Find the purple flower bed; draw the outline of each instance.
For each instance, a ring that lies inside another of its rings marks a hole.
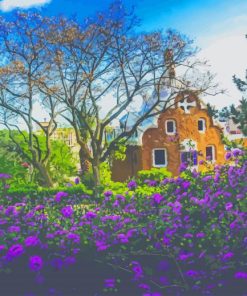
[[[7,195],[4,189],[0,205],[0,268],[1,272],[0,283],[5,295],[118,295],[141,295],[146,296],[171,295],[224,295],[245,296],[247,289],[247,201],[246,197],[247,187],[247,165],[246,156],[243,152],[233,153],[229,159],[231,165],[217,166],[214,171],[203,175],[195,172],[185,171],[177,178],[168,178],[162,181],[149,182],[131,181],[126,188],[126,192],[116,192],[111,188],[106,188],[101,201],[83,195],[79,196],[60,192],[53,196],[32,199],[24,196],[21,200]]]

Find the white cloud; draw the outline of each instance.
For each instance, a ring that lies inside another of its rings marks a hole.
[[[206,97],[203,101],[209,102],[219,108],[232,104],[238,105],[243,94],[237,90],[236,86],[233,82],[232,77],[234,74],[238,77],[244,79],[245,77],[245,72],[247,68],[247,39],[245,38],[247,21],[247,17],[242,15],[225,21],[225,29],[219,33],[209,35],[204,39],[200,38],[201,44],[204,44],[203,49],[199,56],[207,59],[211,65],[212,72],[217,74],[216,81],[219,82],[220,88],[227,90],[226,94],[220,95],[213,97]]]
[[[50,0],[4,0],[0,2],[0,10],[7,12],[12,10],[16,8],[27,9],[33,7],[42,6],[52,1]]]

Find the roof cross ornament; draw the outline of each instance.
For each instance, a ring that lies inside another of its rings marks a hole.
[[[185,98],[184,96],[184,99],[178,103],[178,106],[182,109],[183,109],[186,114],[190,114],[190,110],[188,110],[192,107],[196,107],[196,103],[195,101],[191,102],[188,102],[189,95],[188,94]]]

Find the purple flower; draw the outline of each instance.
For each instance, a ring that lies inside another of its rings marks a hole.
[[[5,245],[0,245],[0,251],[4,250],[6,248]]]
[[[40,211],[44,209],[46,207],[43,205],[38,205],[33,209],[36,211]]]
[[[106,191],[105,193],[104,191],[104,196],[107,198],[111,196],[112,196],[113,192],[111,191]]]
[[[124,202],[125,202],[125,197],[123,195],[119,194],[117,194],[116,197],[119,201]]]
[[[37,246],[39,243],[40,242],[37,236],[30,236],[26,238],[24,242],[26,247],[28,247]]]
[[[139,262],[135,261],[132,261],[131,264],[132,269],[134,273],[134,277],[136,280],[141,278],[142,276],[143,278],[143,270]]]
[[[128,243],[129,242],[128,237],[124,234],[121,233],[117,235],[118,240],[122,243]]]
[[[146,180],[143,182],[147,184],[147,185],[151,187],[155,187],[157,185],[157,181],[153,180]]]
[[[180,202],[176,201],[175,201],[172,207],[174,212],[177,214],[180,214],[182,208],[182,204]]]
[[[243,151],[237,148],[233,150],[232,153],[234,157],[237,157],[242,155],[245,153]]]
[[[225,254],[222,256],[222,259],[223,261],[231,259],[234,255],[234,253],[233,252],[229,252]]]
[[[243,279],[247,280],[247,273],[245,272],[236,272],[234,276],[236,279]]]
[[[189,277],[194,278],[194,279],[198,277],[199,276],[199,272],[195,270],[188,270],[185,274]]]
[[[185,190],[187,190],[190,186],[191,183],[188,181],[184,181],[183,183],[182,181],[181,187]]]
[[[212,179],[214,177],[210,176],[207,176],[201,179],[203,180],[201,181],[206,182]]]
[[[169,283],[169,281],[167,277],[166,276],[162,276],[159,278],[159,282],[163,285],[168,285]]]
[[[69,266],[70,265],[74,265],[76,262],[76,258],[72,256],[70,256],[66,258],[65,259],[64,261],[65,265]]]
[[[75,233],[70,233],[66,235],[68,236],[66,237],[70,240],[71,240],[75,243],[79,244],[80,242],[80,235]]]
[[[152,194],[154,195],[152,196],[155,203],[160,204],[161,200],[162,202],[163,196],[161,194],[157,193],[154,193],[156,194]]]
[[[68,193],[61,191],[62,192],[57,192],[56,197],[55,195],[55,200],[56,202],[60,202],[62,197],[67,197],[68,195]]]
[[[0,179],[7,179],[11,178],[11,175],[2,173],[0,175]]]
[[[150,286],[144,283],[140,283],[138,286],[138,287],[143,289],[146,290],[150,290]]]
[[[16,232],[16,233],[20,232],[20,227],[18,226],[11,226],[8,228],[8,232],[11,233]]]
[[[188,166],[188,164],[186,163],[181,163],[179,169],[180,172],[182,172],[186,170]]]
[[[85,214],[86,219],[90,220],[96,218],[97,216],[97,214],[95,212],[89,211]]]
[[[21,256],[23,254],[24,250],[22,245],[20,244],[15,244],[17,245],[13,245],[9,248],[8,253],[8,255],[13,258],[16,257]]]
[[[51,265],[57,270],[61,270],[62,266],[63,268],[64,262],[61,258],[56,258],[51,261]]]
[[[193,234],[189,233],[187,233],[182,236],[185,238],[192,238],[193,236]]]
[[[225,155],[225,159],[228,160],[232,157],[232,153],[231,152],[227,152]]]
[[[132,180],[127,184],[127,188],[128,186],[129,190],[133,190],[137,188],[137,184],[136,181]]]
[[[179,255],[179,258],[178,256],[179,260],[183,261],[189,259],[191,257],[193,257],[193,253],[189,252],[191,253],[183,252]]]
[[[73,214],[73,210],[72,206],[67,206],[61,209],[61,214],[66,218],[70,218]]]
[[[29,259],[29,266],[32,271],[38,271],[42,269],[43,265],[43,261],[41,257],[36,255],[35,256],[31,256]]]
[[[197,239],[198,238],[202,238],[205,237],[205,234],[202,232],[200,232],[196,234]]]
[[[97,249],[97,251],[103,251],[109,248],[111,246],[105,243],[107,242],[103,241],[97,241],[95,242]]]
[[[77,186],[80,182],[80,179],[78,177],[76,178],[75,178],[74,182]]]
[[[230,202],[229,202],[225,204],[225,208],[227,212],[228,211],[232,209],[233,208],[233,204]]]
[[[109,278],[111,279],[105,279],[104,282],[104,286],[107,288],[114,288],[116,283],[116,280],[113,278]]]

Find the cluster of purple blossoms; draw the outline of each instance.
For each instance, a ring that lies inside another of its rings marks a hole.
[[[131,264],[131,268],[134,273],[134,279],[137,280],[138,280],[144,276],[143,271],[143,270],[140,263],[136,261],[132,261]]]
[[[81,243],[80,242],[80,235],[75,233],[71,233],[67,234],[67,239],[68,239],[72,241],[77,244]]]
[[[0,173],[0,179],[10,179],[11,177],[11,175],[3,173]]]
[[[137,184],[135,180],[131,180],[127,185],[127,186],[129,190],[133,190],[137,188]]]
[[[31,256],[29,259],[29,267],[31,270],[36,272],[42,269],[43,267],[43,260],[40,256],[34,255],[36,256]]]
[[[8,252],[8,256],[11,258],[13,258],[21,256],[24,252],[23,246],[20,244],[14,244],[16,245],[12,245],[9,249]]]
[[[66,206],[61,209],[61,214],[66,218],[70,218],[73,214],[74,212],[72,206]]]
[[[104,280],[104,284],[105,288],[115,288],[116,284],[116,280],[113,278],[109,278],[111,279],[106,279]]]
[[[32,247],[37,246],[40,242],[39,238],[36,236],[31,236],[27,237],[24,241],[25,246],[28,247]]]
[[[157,204],[160,204],[161,202],[164,198],[161,194],[157,193],[155,193],[154,195],[153,193],[152,199],[153,197],[153,201]]]
[[[58,191],[55,197],[55,201],[57,202],[61,202],[61,200],[63,197],[67,197],[68,195],[68,193],[66,192],[60,191],[59,193]]]

